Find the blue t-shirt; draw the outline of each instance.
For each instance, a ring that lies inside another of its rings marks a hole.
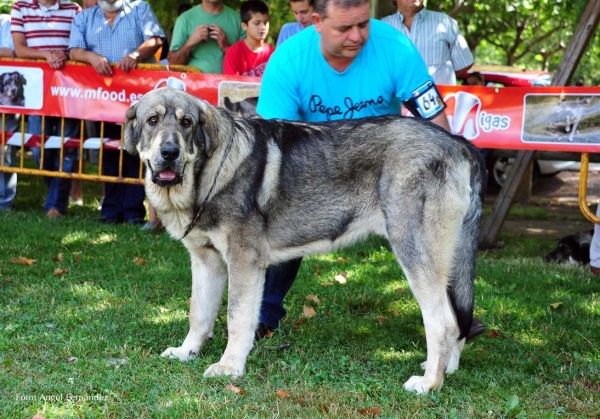
[[[276,47],[278,47],[286,40],[292,36],[298,33],[303,29],[302,25],[298,22],[293,22],[291,23],[287,23],[283,25],[281,29],[277,40]]]
[[[364,47],[345,71],[340,74],[326,62],[320,47],[320,35],[312,26],[295,35],[280,46],[271,57],[262,80],[257,110],[258,114],[264,118],[275,118],[313,122],[395,114],[400,113],[400,102],[411,98],[414,91],[432,80],[421,56],[409,39],[397,30],[380,21],[371,19],[369,37]]]

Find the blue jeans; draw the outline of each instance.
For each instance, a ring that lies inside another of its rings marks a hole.
[[[17,173],[0,172],[0,209],[9,210],[11,207],[16,195],[17,179]],[[4,159],[4,165],[8,167],[12,165],[15,159],[16,148],[11,146],[5,146],[3,151],[0,144],[0,159]],[[5,121],[6,125],[5,130],[7,132],[15,132],[18,128],[18,119],[13,115],[7,114],[5,117]]]
[[[145,219],[146,211],[144,204],[145,195],[144,186],[138,185],[132,185],[107,182],[105,185],[105,194],[102,206],[101,213],[102,217],[115,219],[121,221],[125,221],[137,219]],[[118,176],[119,172],[119,151],[111,150],[104,150],[103,155],[103,159],[102,174],[109,176]],[[138,156],[133,156],[124,151],[123,155],[122,172],[122,177],[128,177],[135,178],[139,177],[140,160]],[[110,138],[120,138],[121,134],[121,130],[120,126],[112,124],[105,124],[104,133],[105,137]]]
[[[72,180],[68,179],[55,177],[44,177],[44,181],[48,187],[48,191],[44,206],[46,212],[52,209],[58,210],[62,214],[66,214],[68,206],[68,199]],[[58,171],[60,167],[60,149],[44,149],[44,164],[42,170]],[[78,149],[72,148],[64,148],[63,161],[63,172],[70,173],[75,169],[78,156]],[[45,117],[45,135],[61,136],[61,118],[55,117]],[[72,137],[79,137],[80,121],[73,119],[65,119],[64,135],[65,139]],[[41,135],[42,129],[42,116],[29,116],[28,122],[29,132],[33,134]],[[38,166],[40,165],[41,155],[41,148],[32,147],[31,150]]]
[[[273,329],[278,328],[280,320],[286,315],[286,311],[283,305],[283,300],[295,280],[303,258],[298,258],[273,266],[268,267],[265,277],[265,281],[263,297],[260,313],[260,322]]]

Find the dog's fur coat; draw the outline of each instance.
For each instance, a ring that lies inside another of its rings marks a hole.
[[[7,73],[0,74],[0,105],[5,106],[17,106],[21,107],[25,106],[24,87],[26,84],[26,78],[20,73],[15,71]]]
[[[549,263],[568,264],[572,265],[589,264],[590,260],[590,250],[591,242],[594,231],[593,229],[581,232],[565,236],[558,241],[556,248],[545,256],[545,261]]]
[[[200,213],[182,242],[191,254],[192,290],[189,333],[181,346],[169,348],[162,355],[183,360],[194,359],[212,331],[224,289],[228,283],[228,344],[220,361],[206,369],[204,376],[243,374],[258,320],[266,268],[272,264],[317,252],[328,252],[374,234],[387,237],[422,311],[427,341],[427,358],[424,376],[412,376],[404,386],[421,394],[442,386],[444,373],[455,371],[473,318],[475,260],[486,177],[484,161],[475,147],[461,137],[454,136],[428,121],[392,116],[313,124],[275,120],[233,118],[229,111],[212,106],[184,92],[166,88],[151,91],[126,112],[125,147],[129,153],[138,153],[146,166],[146,194],[172,236],[181,240],[195,215]],[[224,152],[232,141],[230,153]]]

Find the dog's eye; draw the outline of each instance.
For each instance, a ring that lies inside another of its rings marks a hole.
[[[181,124],[186,128],[191,126],[192,124],[192,120],[189,118],[184,118],[181,120]]]
[[[158,123],[158,117],[154,116],[153,116],[149,118],[148,121],[149,124],[153,125],[157,123]]]

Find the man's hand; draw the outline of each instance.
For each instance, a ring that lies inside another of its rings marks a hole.
[[[202,24],[195,29],[185,43],[191,46],[194,46],[208,39],[210,32],[210,28],[207,24]]]
[[[51,51],[47,51],[46,60],[53,69],[62,69],[64,66],[68,58],[65,51],[59,50],[53,50]]]
[[[131,70],[136,68],[138,63],[139,55],[139,54],[132,53],[122,58],[119,63],[118,67],[127,73]]]
[[[224,51],[229,47],[226,34],[218,25],[214,24],[210,26],[210,38],[215,39],[217,42],[220,48]]]
[[[93,67],[97,73],[103,76],[111,76],[113,73],[113,69],[111,65],[105,57],[95,53],[88,51],[90,59],[89,62]]]

